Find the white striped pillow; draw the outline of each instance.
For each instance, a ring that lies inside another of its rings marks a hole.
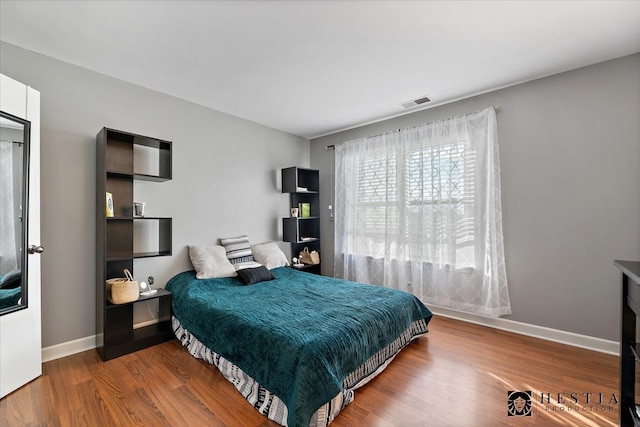
[[[225,249],[227,257],[231,263],[235,265],[237,263],[254,261],[251,248],[249,243],[249,239],[247,235],[241,235],[241,236],[226,238],[220,238],[220,243]]]

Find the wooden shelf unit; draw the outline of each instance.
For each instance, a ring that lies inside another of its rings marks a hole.
[[[290,203],[290,208],[297,207],[302,203],[310,203],[310,217],[301,217],[301,210],[297,217],[290,217],[282,218],[283,230],[283,241],[291,243],[292,257],[298,257],[300,252],[306,247],[311,251],[316,251],[320,254],[320,208],[319,197],[320,191],[319,182],[319,171],[314,169],[291,167],[282,169],[282,193],[289,193]],[[299,268],[306,271],[320,274],[320,264]]]
[[[148,296],[141,296],[134,302],[122,304],[112,304],[107,300],[105,310],[105,323],[110,326],[104,329],[104,342],[101,354],[102,360],[107,360],[164,342],[172,338],[173,334],[171,326],[171,293],[163,289],[158,289],[155,294]],[[157,298],[159,302],[159,322],[154,324],[134,329],[133,324],[133,313],[135,304]]]
[[[172,255],[172,217],[133,217],[134,189],[134,180],[141,180],[155,182],[164,182],[172,179],[172,142],[107,128],[103,128],[97,135],[96,204],[96,348],[102,359],[107,360],[172,339],[171,318],[171,293],[159,288],[156,293],[125,304],[112,304],[107,299],[105,281],[110,278],[123,277],[123,271],[126,267],[134,274],[134,259]],[[148,300],[158,300],[159,310],[158,323],[134,329],[133,321],[134,305]],[[157,222],[157,236],[152,240],[158,243],[152,251],[134,252],[134,232],[137,226],[142,226],[152,221]],[[154,153],[146,165],[150,170],[135,171],[136,149],[141,147]],[[114,217],[106,217],[105,192],[113,194]]]
[[[639,357],[640,349],[637,340],[638,333],[637,326],[637,320],[640,316],[640,261],[622,261],[616,260],[614,265],[622,271],[621,325],[620,352],[620,427],[640,427],[640,417],[636,408],[640,402],[635,402],[636,386],[636,372],[638,372],[640,361]]]

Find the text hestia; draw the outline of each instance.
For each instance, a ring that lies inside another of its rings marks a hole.
[[[553,403],[562,404],[618,404],[618,399],[615,393],[610,394],[586,392],[582,393],[573,392],[571,393],[548,393],[540,392],[540,404],[549,404]]]

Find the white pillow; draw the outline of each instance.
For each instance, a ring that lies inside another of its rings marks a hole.
[[[275,242],[268,242],[251,246],[253,257],[257,262],[265,266],[269,269],[290,265],[286,256]]]
[[[189,256],[196,271],[196,277],[199,279],[233,277],[237,276],[236,270],[227,257],[224,246],[202,246],[188,245]]]
[[[249,261],[247,262],[242,262],[234,264],[233,265],[236,271],[236,272],[243,269],[252,268],[257,268],[262,266],[263,265],[255,261]]]

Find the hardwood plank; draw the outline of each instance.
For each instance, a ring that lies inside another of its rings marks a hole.
[[[216,411],[216,414],[225,425],[245,425],[258,426],[268,420],[255,410],[250,412],[247,409],[249,405],[232,384],[227,381],[220,375],[215,382],[211,382],[207,379],[195,378],[192,384],[194,391],[202,399],[207,402],[214,402],[216,407],[221,409]]]
[[[612,427],[617,425],[619,405],[608,401],[618,391],[619,357],[612,356],[436,316],[431,323],[429,336],[414,341],[405,348],[382,374],[355,392],[355,399],[331,424],[337,427],[370,426],[378,427],[435,425],[439,427],[480,426],[585,426]],[[31,425],[69,426],[117,425],[273,427],[277,425],[256,412],[213,366],[193,357],[174,340],[105,362],[92,350],[44,364],[43,375],[0,401],[0,418],[3,427]],[[508,417],[508,390],[532,390],[533,397],[531,417]],[[581,405],[574,405],[569,393],[591,393],[592,404],[602,392],[605,401],[600,405],[584,404],[585,396],[579,395]],[[564,404],[557,404],[558,393],[565,393]]]

